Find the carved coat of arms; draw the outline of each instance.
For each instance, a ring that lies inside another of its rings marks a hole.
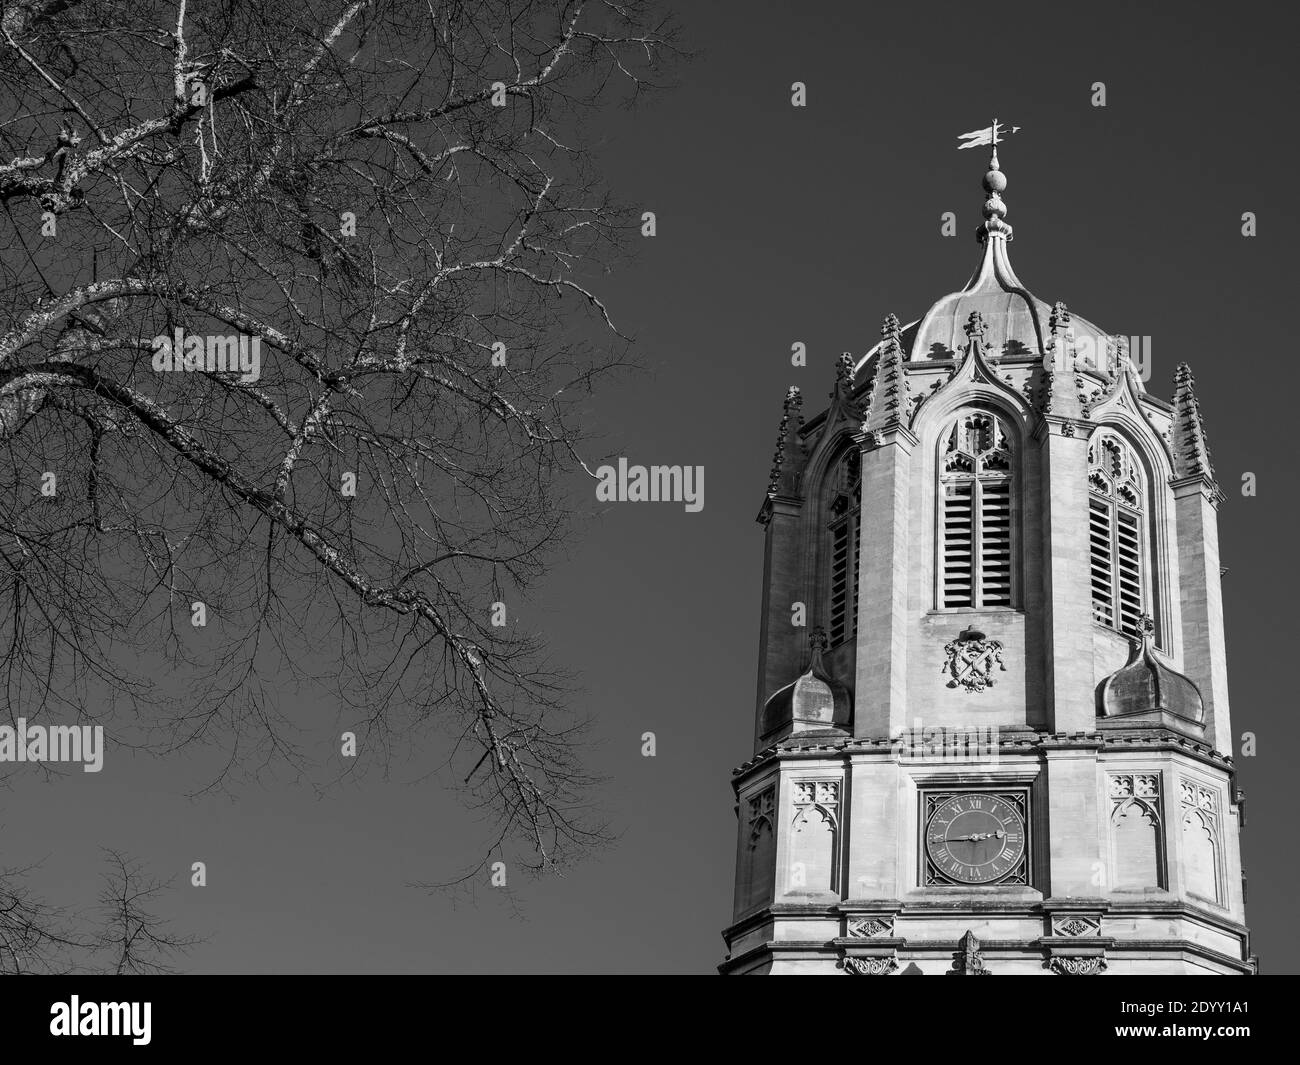
[[[1003,644],[999,641],[986,638],[984,634],[968,628],[944,647],[946,658],[941,672],[949,674],[948,688],[963,687],[969,692],[979,692],[995,684],[992,674],[995,664],[1000,671],[1007,671],[1003,659]]]

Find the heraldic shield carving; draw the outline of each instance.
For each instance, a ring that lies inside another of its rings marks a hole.
[[[979,692],[996,684],[992,674],[995,665],[1002,671],[1007,671],[1003,659],[1003,644],[997,640],[987,639],[984,633],[968,627],[945,646],[946,660],[941,671],[949,675],[948,688],[963,687],[969,692]]]

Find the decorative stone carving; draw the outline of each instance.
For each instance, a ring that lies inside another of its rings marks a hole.
[[[1052,399],[1055,374],[1050,369],[1044,369],[1040,390],[1039,410],[1044,416],[1052,413]]]
[[[1107,962],[1103,954],[1093,956],[1057,956],[1052,958],[1049,963],[1051,969],[1055,972],[1062,975],[1097,975],[1103,972],[1107,967]]]
[[[951,675],[946,685],[951,688],[962,687],[971,693],[981,692],[996,683],[991,674],[995,665],[1002,671],[1007,671],[1003,659],[1003,644],[999,641],[986,638],[985,634],[969,627],[944,647],[946,658],[941,671]]]
[[[1180,797],[1183,804],[1187,806],[1215,812],[1216,808],[1216,797],[1212,790],[1198,783],[1182,780],[1180,788]]]
[[[795,792],[794,801],[796,805],[810,804],[814,803],[819,805],[831,807],[837,805],[839,800],[839,781],[798,781],[795,785]]]
[[[894,929],[894,916],[880,916],[878,917],[850,917],[847,922],[847,937],[854,938],[892,937]]]
[[[1099,918],[1077,915],[1053,916],[1052,921],[1052,935],[1057,936],[1064,936],[1074,938],[1088,936],[1099,936],[1101,923]]]
[[[848,974],[867,975],[889,975],[899,968],[895,953],[891,953],[887,955],[866,957],[848,956],[843,959],[843,967]]]
[[[837,392],[847,395],[851,395],[854,385],[854,360],[850,352],[844,352],[839,357],[836,364],[836,380],[835,389],[832,393],[833,398]]]
[[[969,929],[960,942],[959,948],[954,957],[954,972],[963,975],[987,975],[991,974],[985,965],[980,949],[980,942]]]

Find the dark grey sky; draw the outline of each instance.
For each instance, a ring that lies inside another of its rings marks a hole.
[[[601,155],[615,191],[657,213],[659,233],[603,290],[620,324],[637,335],[647,372],[603,393],[598,410],[612,452],[638,462],[705,465],[705,510],[689,515],[678,505],[623,504],[604,509],[518,621],[548,633],[557,658],[581,669],[600,744],[594,758],[619,843],[564,878],[519,886],[522,919],[490,897],[460,908],[407,886],[450,874],[474,855],[480,828],[433,778],[435,747],[321,796],[288,776],[226,797],[185,798],[204,768],[188,757],[156,761],[110,749],[104,773],[16,777],[0,798],[0,861],[9,866],[44,859],[34,883],[68,905],[90,900],[100,844],[118,847],[186,886],[191,861],[208,862],[208,888],[179,887],[166,907],[180,929],[213,936],[187,963],[196,972],[709,972],[721,958],[719,931],[728,921],[735,845],[729,770],[751,753],[762,537],[753,520],[762,498],[785,387],[799,383],[812,411],[830,389],[835,356],[869,349],[887,311],[908,322],[965,281],[976,262],[983,151],[956,152],[957,135],[998,118],[1024,127],[1002,151],[1016,272],[1039,299],[1060,300],[1109,332],[1153,337],[1153,392],[1168,398],[1176,362],[1192,363],[1226,500],[1220,512],[1234,732],[1258,734],[1258,757],[1240,761],[1250,809],[1245,841],[1249,920],[1265,972],[1296,971],[1294,763],[1300,752],[1300,726],[1291,705],[1296,504],[1290,441],[1300,372],[1291,348],[1296,294],[1296,15],[1242,3],[1157,14],[1131,5],[728,3],[682,9],[688,43],[702,52],[677,91],[639,112],[609,116]],[[792,341],[808,343],[809,368],[789,367]],[[807,82],[809,107],[790,108],[790,83]],[[1242,239],[1240,214],[1257,212],[1259,237]],[[1242,471],[1258,474],[1258,497],[1240,497]],[[942,212],[957,212],[959,236],[940,237]],[[658,757],[640,757],[640,735],[657,732]],[[1107,107],[1089,105],[1095,81],[1106,83]],[[331,745],[336,722],[321,720],[321,744]]]

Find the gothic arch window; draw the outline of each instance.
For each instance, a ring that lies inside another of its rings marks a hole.
[[[1111,846],[1112,885],[1117,891],[1165,887],[1165,880],[1162,813],[1161,778],[1158,772],[1112,775],[1109,779],[1111,806],[1110,828]]]
[[[774,817],[776,791],[774,787],[769,787],[748,800],[746,826],[742,849],[741,868],[740,907],[742,911],[760,905],[766,905],[772,901],[776,851]]]
[[[1111,816],[1115,857],[1114,886],[1118,889],[1160,887],[1162,878],[1160,851],[1161,828],[1159,818],[1154,809],[1138,800],[1130,800],[1122,806],[1116,808]]]
[[[1213,820],[1198,811],[1188,811],[1184,816],[1182,825],[1184,873],[1188,893],[1216,904],[1221,904],[1219,889],[1220,876],[1218,852],[1218,843]]]
[[[839,781],[799,781],[794,784],[794,814],[791,826],[790,853],[790,867],[787,878],[787,890],[795,893],[835,891],[837,887],[837,845],[839,833],[838,816],[840,785]]]
[[[1142,467],[1132,448],[1116,434],[1104,431],[1095,434],[1089,444],[1089,540],[1093,619],[1097,623],[1129,635],[1138,635],[1140,616],[1146,611],[1148,570],[1145,524],[1147,497]]]
[[[1014,484],[1011,437],[1004,422],[986,411],[972,411],[960,415],[940,437],[939,497],[940,523],[940,560],[939,605],[946,608],[1010,607],[1012,603],[1013,541],[1013,502]]]
[[[1215,790],[1194,780],[1183,779],[1180,786],[1180,797],[1183,871],[1185,887],[1189,894],[1217,905],[1223,905],[1223,875],[1219,826],[1219,798]]]
[[[829,545],[828,615],[827,622],[830,646],[834,648],[857,635],[859,564],[858,526],[861,500],[861,455],[857,448],[849,448],[830,472],[827,496]]]

